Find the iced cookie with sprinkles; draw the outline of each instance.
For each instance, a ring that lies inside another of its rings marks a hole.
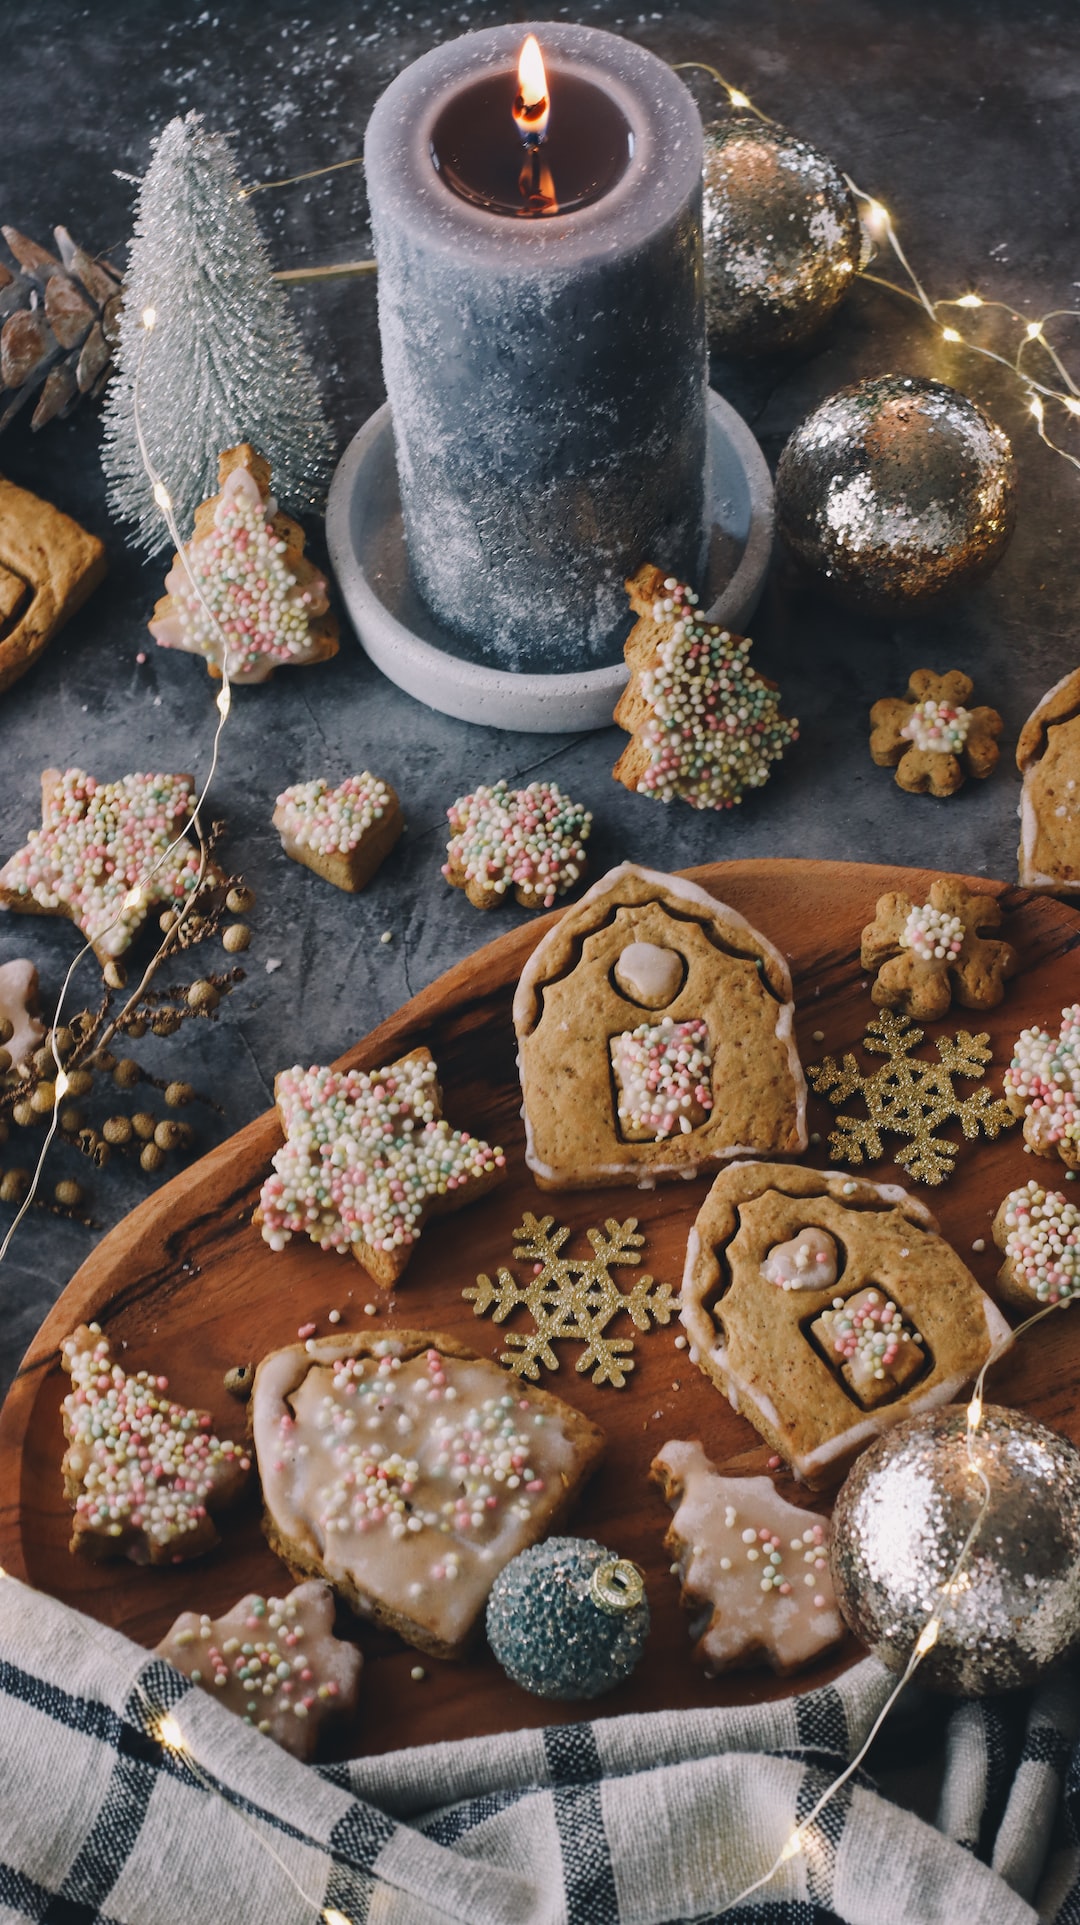
[[[180,910],[200,881],[201,855],[186,834],[195,806],[195,780],[188,774],[133,774],[105,783],[77,768],[46,770],[42,776],[42,825],[0,869],[0,905],[14,911],[65,916],[80,929],[103,964],[125,952],[155,904]],[[208,860],[204,876],[224,885],[224,878],[215,864]]]
[[[614,778],[630,790],[664,802],[680,799],[697,809],[723,809],[741,802],[746,791],[763,785],[788,746],[798,738],[798,723],[779,714],[777,687],[749,666],[750,641],[706,620],[697,606],[697,597],[687,586],[647,564],[626,585],[637,620],[623,649],[631,678],[614,711],[614,721],[632,737],[613,769]]]
[[[527,1388],[447,1335],[400,1329],[381,1337],[372,1332],[335,1334],[273,1353],[259,1364],[249,1410],[264,1500],[264,1526],[271,1546],[292,1571],[325,1578],[351,1607],[436,1658],[460,1657],[477,1631],[492,1583],[510,1559],[560,1525],[604,1450],[604,1434],[589,1420],[548,1392]]]
[[[1023,1116],[1023,1141],[1037,1156],[1058,1157],[1069,1170],[1080,1170],[1080,1002],[1062,1010],[1059,1034],[1054,1038],[1047,1030],[1034,1026],[1021,1031],[1003,1080],[1005,1100],[1014,1115]]]
[[[522,908],[550,908],[582,878],[587,868],[586,844],[592,825],[591,813],[562,793],[556,784],[538,781],[515,791],[503,779],[491,786],[481,786],[453,803],[446,814],[452,832],[442,873],[451,886],[463,890],[470,902],[479,909],[491,909],[512,893]]]
[[[294,1234],[305,1235],[321,1248],[352,1254],[375,1281],[388,1287],[401,1275],[429,1216],[461,1208],[489,1190],[503,1176],[507,1162],[502,1149],[451,1125],[442,1117],[442,1094],[433,1057],[420,1047],[394,1062],[371,1072],[294,1067],[276,1076],[275,1097],[286,1144],[273,1157],[273,1174],[264,1182],[256,1219],[270,1248],[281,1250]]]
[[[747,1161],[734,1164],[717,1178],[689,1234],[680,1305],[691,1360],[803,1481],[815,1488],[837,1482],[860,1449],[898,1419],[953,1401],[988,1358],[1007,1349],[1012,1333],[1002,1314],[941,1234],[927,1207],[900,1187],[795,1165]]]
[[[541,1189],[590,1188],[601,1182],[651,1187],[658,1181],[691,1176],[738,1156],[756,1153],[795,1154],[806,1147],[805,1081],[794,1041],[791,972],[778,949],[736,912],[691,881],[624,863],[597,881],[540,942],[521,973],[513,1004],[526,1127],[526,1160]]]
[[[316,1754],[324,1726],[337,1722],[355,1708],[363,1660],[356,1646],[333,1635],[335,1599],[328,1583],[309,1579],[281,1598],[249,1593],[219,1619],[192,1610],[182,1613],[156,1648],[159,1655],[231,1711],[298,1758],[308,1761]]]
[[[941,876],[932,883],[927,901],[919,904],[900,891],[884,894],[877,902],[874,920],[861,931],[861,962],[864,970],[877,972],[871,993],[876,1006],[898,1010],[920,1022],[944,1017],[954,1000],[965,1008],[981,1009],[995,1007],[1004,997],[1006,980],[1016,972],[1017,958],[1012,946],[991,934],[1001,927],[1002,913],[996,896],[968,890],[960,880]]]
[[[109,1342],[96,1323],[80,1326],[61,1344],[61,1361],[73,1384],[61,1407],[67,1446],[63,1462],[64,1490],[75,1511],[70,1549],[98,1560],[126,1557],[138,1564],[168,1565],[199,1556],[218,1543],[217,1516],[237,1499],[247,1479],[251,1461],[243,1445],[211,1434],[211,1414],[171,1401],[166,1378],[144,1370],[129,1374],[112,1356]]]
[[[203,502],[196,511],[193,537],[175,558],[149,627],[158,645],[202,656],[212,677],[221,678],[223,661],[232,682],[263,683],[280,666],[302,666],[328,659],[338,652],[338,625],[329,608],[327,580],[304,555],[305,536],[298,524],[280,512],[270,490],[269,464],[246,443],[223,452],[219,464],[219,494]]]
[[[698,1442],[673,1441],[666,1444],[651,1463],[650,1475],[675,1513],[663,1542],[682,1587],[682,1603],[693,1615],[694,1658],[710,1676],[735,1667],[764,1663],[783,1676],[801,1668],[844,1635],[828,1566],[829,1525],[827,1519],[786,1502],[767,1476],[727,1477],[715,1469]]]
[[[1019,882],[1027,887],[1064,895],[1080,893],[1080,670],[1073,670],[1046,693],[1024,725],[1017,744],[1016,761],[1023,778],[1020,809]]]
[[[285,853],[343,891],[357,893],[368,884],[402,833],[404,822],[399,798],[391,785],[366,771],[346,778],[334,788],[321,778],[287,787],[278,797],[272,819]]]
[[[993,1236],[1005,1259],[996,1277],[998,1292],[1009,1302],[1030,1311],[1044,1305],[1069,1304],[1080,1292],[1080,1208],[1062,1193],[1046,1189],[1033,1180],[1009,1193],[1000,1205],[993,1223]]]
[[[897,784],[906,791],[944,797],[957,792],[969,777],[981,780],[989,776],[999,759],[998,739],[1003,727],[1001,715],[989,706],[965,707],[975,688],[970,678],[957,670],[940,675],[923,668],[912,673],[905,698],[881,698],[871,708],[870,752],[876,765],[895,768]]]

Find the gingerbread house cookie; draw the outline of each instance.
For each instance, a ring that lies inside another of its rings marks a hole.
[[[828,1567],[829,1521],[782,1499],[769,1476],[723,1476],[709,1461],[699,1442],[669,1441],[652,1462],[649,1474],[675,1512],[663,1542],[682,1584],[682,1603],[693,1615],[694,1658],[709,1674],[763,1662],[783,1676],[798,1670],[843,1636],[843,1628]]]
[[[1020,811],[1019,881],[1022,885],[1052,893],[1069,894],[1080,891],[1080,670],[1074,670],[1047,692],[1023,727],[1017,745],[1016,760],[1023,777]]]
[[[390,1287],[402,1273],[429,1215],[458,1209],[487,1191],[505,1172],[503,1149],[450,1125],[442,1116],[442,1094],[433,1057],[422,1047],[375,1071],[339,1071],[331,1067],[291,1068],[275,1077],[275,1098],[286,1142],[273,1158],[273,1173],[263,1184],[256,1220],[270,1248],[281,1250],[294,1234],[303,1234],[319,1247],[352,1254],[375,1281]]]
[[[527,1138],[526,1159],[541,1189],[594,1187],[597,1183],[630,1183],[649,1188],[658,1180],[692,1176],[742,1154],[795,1154],[806,1147],[805,1084],[794,1040],[790,970],[780,952],[741,916],[691,882],[625,863],[601,878],[543,939],[522,971],[514,1002]]]
[[[763,1162],[744,1162],[717,1178],[690,1234],[680,1305],[692,1359],[803,1480],[816,1487],[839,1479],[856,1453],[877,1434],[902,1418],[953,1400],[989,1357],[1008,1347],[1012,1334],[1003,1316],[939,1232],[930,1211],[898,1185],[881,1185],[837,1173]]]
[[[345,892],[358,893],[368,884],[402,833],[404,820],[399,799],[392,786],[366,771],[331,787],[322,777],[288,787],[278,796],[272,819],[286,855]]]
[[[216,1621],[207,1612],[184,1611],[157,1647],[157,1653],[236,1715],[297,1757],[307,1761],[315,1755],[324,1725],[337,1721],[354,1708],[363,1660],[357,1647],[333,1635],[335,1599],[327,1583],[309,1579],[282,1598],[248,1594]]]
[[[492,1582],[513,1556],[559,1526],[603,1452],[604,1434],[589,1420],[548,1392],[526,1388],[448,1336],[400,1329],[389,1335],[342,1333],[289,1347],[264,1358],[256,1373],[250,1418],[264,1497],[264,1527],[272,1547],[291,1570],[325,1578],[352,1607],[434,1657],[460,1657],[479,1625]]]

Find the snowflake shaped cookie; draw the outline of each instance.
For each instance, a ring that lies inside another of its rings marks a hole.
[[[1048,1191],[1033,1180],[1007,1194],[994,1219],[993,1235],[1005,1258],[997,1277],[998,1288],[1006,1300],[1026,1309],[1049,1304],[1068,1304],[1080,1293],[1080,1208],[1060,1192]]]
[[[366,771],[331,787],[322,777],[286,788],[278,797],[272,820],[286,854],[348,893],[360,892],[372,878],[403,830],[404,823],[398,795],[390,785]]]
[[[839,1065],[832,1055],[806,1070],[811,1086],[837,1109],[852,1095],[862,1098],[867,1117],[841,1115],[829,1139],[831,1161],[858,1166],[885,1156],[883,1137],[890,1134],[907,1140],[893,1160],[915,1180],[932,1186],[942,1183],[954,1170],[957,1145],[936,1133],[951,1120],[959,1121],[966,1139],[983,1135],[992,1141],[1015,1121],[1009,1101],[996,1098],[988,1087],[976,1088],[968,1097],[960,1097],[955,1079],[981,1080],[992,1057],[986,1033],[957,1032],[955,1039],[935,1038],[938,1062],[915,1060],[913,1054],[925,1032],[887,1009],[869,1024],[862,1047],[887,1059],[879,1070],[863,1072],[852,1052],[846,1052]]]
[[[679,797],[696,809],[729,808],[740,802],[746,790],[762,786],[787,747],[798,738],[798,723],[779,714],[777,686],[749,667],[750,641],[703,620],[692,590],[648,565],[626,584],[637,621],[624,647],[631,679],[615,710],[614,720],[633,737],[614,768],[615,779],[630,789],[667,803]]]
[[[219,1619],[191,1611],[182,1613],[157,1647],[157,1653],[225,1706],[295,1756],[307,1760],[315,1754],[323,1725],[353,1710],[363,1661],[357,1647],[333,1635],[335,1603],[330,1585],[313,1579],[294,1588],[283,1598],[248,1594]]]
[[[985,780],[996,765],[1000,753],[997,744],[1003,725],[1001,716],[992,708],[981,706],[969,710],[963,706],[973,693],[972,679],[957,670],[940,675],[926,669],[914,671],[909,680],[906,699],[882,698],[871,709],[870,755],[878,766],[896,768],[896,783],[907,791],[943,797],[955,793],[968,777]]]
[[[926,904],[915,903],[900,891],[880,896],[873,921],[861,933],[861,960],[864,970],[878,972],[871,993],[876,1004],[924,1021],[944,1017],[954,999],[967,1008],[991,1008],[1003,999],[1005,980],[1016,972],[1017,958],[1011,946],[986,933],[1000,927],[1003,913],[995,896],[968,891],[962,883],[945,877],[934,880]]]
[[[512,891],[522,908],[549,908],[581,878],[587,866],[585,843],[592,827],[592,814],[565,796],[555,783],[537,782],[515,791],[502,779],[490,787],[482,786],[457,800],[446,812],[452,832],[442,873],[450,884],[464,891],[469,901],[480,910],[494,907]]]
[[[429,1214],[462,1208],[497,1182],[505,1169],[504,1151],[444,1121],[436,1065],[427,1049],[420,1048],[373,1072],[291,1068],[275,1078],[275,1097],[286,1143],[273,1157],[273,1173],[263,1185],[258,1215],[264,1241],[280,1251],[295,1233],[305,1234],[319,1247],[352,1254],[374,1280],[390,1287],[402,1273]]]
[[[104,784],[79,769],[48,770],[42,774],[42,824],[0,870],[0,905],[16,911],[64,915],[83,932],[102,964],[126,951],[154,903],[181,907],[199,882],[200,854],[184,833],[193,812],[195,784],[188,774],[132,774]],[[206,874],[223,883],[220,871],[208,862]]]
[[[1056,1154],[1068,1169],[1080,1169],[1080,1002],[1062,1010],[1060,1033],[1055,1039],[1046,1030],[1034,1027],[1023,1030],[1015,1043],[1012,1059],[1004,1077],[1005,1097],[1014,1115],[1024,1117],[1023,1132],[1025,1143],[1035,1154],[1052,1157]]]
[[[75,1508],[71,1549],[98,1559],[126,1556],[136,1563],[170,1564],[202,1554],[219,1541],[213,1516],[239,1496],[251,1464],[241,1445],[210,1434],[210,1412],[189,1409],[167,1398],[168,1380],[145,1371],[129,1374],[112,1359],[109,1343],[95,1323],[78,1328],[61,1346],[61,1363],[73,1382],[62,1408],[67,1445],[63,1466],[66,1493]]]
[[[330,613],[326,578],[304,557],[305,536],[297,524],[279,512],[270,491],[269,464],[245,443],[222,454],[219,466],[220,493],[197,508],[193,538],[175,559],[149,627],[159,645],[203,656],[211,675],[220,678],[224,659],[232,682],[262,683],[280,666],[300,666],[330,658],[338,649],[338,625]]]
[[[478,1317],[492,1311],[495,1323],[503,1323],[516,1308],[527,1307],[535,1325],[529,1332],[510,1331],[501,1361],[514,1371],[534,1381],[540,1376],[540,1365],[554,1372],[559,1366],[552,1344],[565,1338],[585,1345],[575,1367],[580,1374],[591,1370],[593,1383],[623,1387],[627,1371],[634,1369],[632,1338],[609,1338],[606,1328],[618,1314],[627,1314],[638,1331],[648,1331],[651,1323],[668,1324],[673,1313],[670,1285],[655,1283],[650,1274],[636,1278],[631,1289],[625,1293],[610,1273],[615,1265],[639,1265],[643,1238],[633,1217],[622,1223],[608,1218],[604,1230],[590,1228],[587,1236],[593,1252],[589,1258],[564,1257],[563,1250],[572,1233],[567,1226],[555,1228],[552,1216],[538,1219],[526,1212],[516,1234],[515,1259],[533,1261],[533,1275],[522,1284],[508,1269],[500,1267],[495,1283],[484,1273],[462,1293]]]

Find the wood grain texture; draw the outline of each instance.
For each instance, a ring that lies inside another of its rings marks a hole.
[[[708,1188],[707,1179],[644,1191],[615,1189],[542,1196],[525,1168],[510,1006],[519,970],[554,914],[508,933],[462,962],[344,1054],[341,1067],[373,1068],[424,1042],[439,1062],[449,1120],[502,1143],[510,1154],[510,1179],[471,1209],[431,1226],[393,1296],[379,1292],[355,1263],[293,1240],[281,1254],[271,1253],[249,1221],[281,1131],[270,1111],[166,1185],[106,1236],[77,1272],[32,1343],[0,1417],[0,1565],[151,1646],[184,1608],[222,1614],[246,1589],[281,1590],[286,1576],[262,1539],[254,1491],[213,1555],[166,1571],[84,1563],[67,1552],[70,1516],[61,1488],[63,1378],[57,1346],[80,1320],[98,1318],[126,1367],[165,1371],[176,1399],[208,1407],[223,1432],[240,1435],[245,1415],[222,1387],[226,1369],[296,1339],[297,1326],[340,1308],[342,1325],[371,1329],[363,1304],[378,1303],[378,1325],[440,1328],[488,1356],[504,1348],[500,1330],[461,1299],[478,1273],[512,1261],[513,1234],[525,1209],[584,1230],[610,1216],[637,1216],[646,1235],[642,1268],[678,1287],[688,1229]],[[636,1337],[636,1367],[625,1390],[596,1386],[574,1372],[575,1346],[565,1345],[560,1370],[543,1381],[608,1431],[608,1458],[585,1495],[572,1527],[640,1561],[647,1573],[654,1626],[640,1672],[597,1706],[601,1713],[764,1700],[796,1688],[766,1672],[731,1673],[707,1682],[690,1662],[690,1640],[661,1543],[670,1515],[646,1477],[650,1459],[668,1439],[699,1437],[713,1459],[745,1472],[764,1468],[766,1448],[674,1344],[674,1325]],[[856,1046],[874,1012],[859,960],[859,935],[884,890],[926,893],[931,871],[783,860],[710,865],[687,872],[783,948],[792,964],[802,1062]],[[582,1707],[545,1704],[508,1683],[483,1646],[464,1664],[429,1665],[422,1684],[409,1679],[416,1654],[365,1626],[358,1633],[366,1661],[360,1707],[339,1751],[371,1751],[581,1717]],[[969,886],[999,894],[1020,966],[1001,1006],[985,1014],[954,1010],[927,1035],[986,1028],[995,1052],[989,1079],[997,1086],[1020,1027],[1054,1019],[1076,993],[1080,916],[1056,900],[969,877]],[[1064,1171],[1025,1154],[1018,1128],[992,1144],[962,1144],[953,1178],[936,1190],[918,1189],[979,1281],[991,1290],[998,1265],[990,1227],[1001,1196],[1034,1173],[1053,1185]],[[993,1374],[989,1395],[1024,1407],[1080,1442],[1080,1324],[1072,1316],[1040,1326]],[[821,1135],[805,1160],[826,1166],[831,1107],[811,1096],[808,1126]],[[859,1655],[853,1643],[796,1682],[821,1683]],[[905,1178],[884,1161],[865,1172],[884,1181]]]

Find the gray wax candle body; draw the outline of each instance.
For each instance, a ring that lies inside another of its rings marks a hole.
[[[379,274],[379,312],[385,379],[392,410],[407,543],[416,585],[439,622],[492,664],[560,673],[616,660],[626,625],[625,576],[648,560],[700,582],[705,558],[704,502],[706,361],[700,233],[701,125],[692,100],[675,75],[650,53],[615,36],[560,22],[479,31],[432,51],[399,76],[379,100],[369,124],[365,156]],[[596,203],[550,219],[511,219],[462,200],[439,176],[431,159],[431,131],[451,92],[493,67],[513,75],[521,42],[535,30],[548,63],[553,116],[557,113],[560,64],[604,87],[620,105],[633,137],[633,154],[620,181]]]

